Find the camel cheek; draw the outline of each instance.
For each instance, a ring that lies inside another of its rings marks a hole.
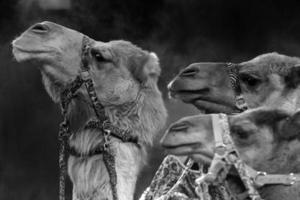
[[[257,133],[252,137],[257,137],[253,140],[252,144],[250,144],[244,147],[238,148],[242,159],[248,164],[257,170],[266,170],[261,168],[263,168],[263,164],[266,160],[272,156],[273,149],[274,143],[273,145],[274,140],[273,136],[270,131],[269,128],[262,127],[258,133]]]

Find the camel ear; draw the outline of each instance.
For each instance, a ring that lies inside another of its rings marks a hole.
[[[157,81],[161,71],[159,64],[159,60],[155,53],[151,52],[152,53],[144,52],[142,54],[138,56],[134,56],[130,61],[130,68],[133,74],[135,79],[137,80],[141,83],[145,83],[150,79],[154,80],[155,82]]]
[[[298,111],[290,117],[283,121],[280,128],[280,134],[281,138],[289,139],[300,138],[300,111]]]
[[[295,88],[299,86],[300,84],[300,65],[298,64],[291,68],[288,74],[285,78],[285,81],[288,87],[291,88]]]
[[[149,57],[148,60],[144,66],[144,70],[143,68],[145,74],[149,77],[156,78],[158,78],[161,72],[161,69],[159,63],[159,59],[155,53],[154,52],[150,52],[152,53],[149,53]]]

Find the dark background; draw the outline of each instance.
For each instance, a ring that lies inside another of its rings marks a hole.
[[[58,107],[52,103],[42,86],[38,69],[30,64],[19,64],[14,61],[11,52],[10,42],[30,25],[38,21],[50,20],[77,30],[84,33],[97,40],[108,41],[114,39],[123,39],[128,40],[146,49],[156,52],[161,59],[162,75],[159,85],[164,94],[170,117],[169,122],[188,114],[198,112],[191,107],[167,99],[166,85],[177,72],[182,68],[193,62],[200,61],[217,61],[240,62],[266,52],[276,51],[280,53],[296,56],[300,56],[300,4],[295,1],[253,0],[245,1],[237,0],[233,1],[225,0],[155,0],[151,1],[137,0],[6,0],[0,0],[0,130],[0,200],[45,200],[58,198],[58,148],[57,137],[58,125],[61,120]],[[163,155],[162,151],[157,145],[154,149],[148,166],[141,175],[142,179],[138,184],[137,191],[137,197],[150,181],[153,174]]]

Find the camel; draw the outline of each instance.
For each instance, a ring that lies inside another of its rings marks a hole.
[[[300,58],[283,55],[276,53],[267,53],[256,57],[248,61],[237,64],[235,66],[238,72],[238,77],[242,94],[249,108],[254,108],[265,105],[275,107],[281,107],[289,111],[294,111],[300,108],[299,76],[300,68],[296,66],[300,64]],[[170,83],[168,87],[172,97],[179,99],[187,103],[191,103],[199,109],[211,113],[236,113],[241,111],[236,106],[235,93],[231,82],[231,78],[228,74],[228,63],[194,63],[181,71]]]
[[[266,172],[269,174],[288,174],[292,172],[296,174],[300,172],[300,157],[299,153],[300,147],[300,111],[293,114],[284,110],[274,109],[263,107],[254,109],[235,115],[228,116],[228,121],[232,138],[236,148],[240,154],[241,159],[247,164],[256,170]],[[183,118],[171,125],[161,141],[162,145],[172,154],[177,155],[189,155],[195,160],[203,163],[210,164],[214,155],[215,147],[214,136],[212,122],[212,115],[206,114],[202,114]],[[287,186],[285,185],[267,185],[260,188],[259,192],[262,198],[266,200],[285,200],[300,199],[300,182],[296,181],[294,185]]]
[[[167,114],[157,83],[161,71],[158,58],[154,53],[143,50],[129,42],[120,40],[107,42],[94,41],[90,39],[91,44],[88,53],[88,61],[97,97],[104,107],[105,112],[114,126],[128,131],[137,138],[138,144],[126,143],[116,138],[112,137],[109,144],[114,153],[116,162],[115,166],[117,177],[117,195],[120,200],[132,200],[138,174],[147,161],[147,147],[151,145],[154,138],[165,123]],[[82,38],[83,34],[51,22],[43,22],[32,26],[13,42],[13,53],[17,61],[34,61],[40,64],[43,83],[46,90],[55,103],[60,103],[61,99],[60,94],[64,91],[68,84],[74,80],[80,71]],[[110,184],[110,178],[104,164],[102,153],[97,155],[81,157],[71,155],[68,160],[68,173],[73,184],[73,200],[80,200],[113,199]],[[84,155],[101,143],[104,139],[100,132],[96,130],[83,129],[83,125],[90,119],[95,117],[86,91],[82,87],[77,92],[68,111],[71,127],[74,133],[69,141],[70,147],[76,150],[78,154]]]

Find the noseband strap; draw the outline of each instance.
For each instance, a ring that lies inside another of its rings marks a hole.
[[[213,184],[219,184],[224,181],[231,167],[234,166],[237,170],[247,190],[249,196],[251,200],[262,200],[258,192],[254,186],[252,178],[248,171],[245,163],[241,160],[238,152],[234,145],[233,141],[230,135],[230,132],[227,115],[225,114],[211,114],[212,118],[212,124],[213,128],[214,136],[216,140],[215,153],[212,163],[209,169],[207,174],[197,180],[198,184],[204,181]]]

